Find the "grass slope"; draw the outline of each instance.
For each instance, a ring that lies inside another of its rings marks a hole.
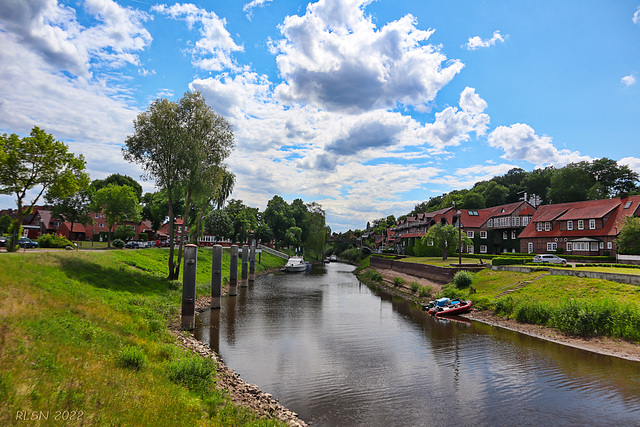
[[[0,425],[25,424],[20,419],[38,418],[44,423],[55,423],[65,417],[64,425],[156,425],[160,426],[199,425],[281,425],[276,421],[259,419],[248,411],[230,404],[223,393],[215,390],[212,366],[177,347],[168,331],[167,322],[180,310],[180,283],[166,281],[168,250],[147,249],[138,251],[64,252],[1,254],[0,259],[0,405]],[[197,295],[210,293],[211,250],[199,250]],[[255,264],[257,270],[280,266],[285,262],[262,253],[262,265]],[[228,278],[229,255],[225,252],[223,270]]]

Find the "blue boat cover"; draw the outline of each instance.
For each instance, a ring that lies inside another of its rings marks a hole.
[[[440,307],[442,307],[450,304],[450,299],[445,297],[443,298],[436,299],[436,305]]]

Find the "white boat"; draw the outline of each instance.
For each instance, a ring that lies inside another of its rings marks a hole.
[[[284,268],[288,272],[303,272],[307,270],[307,265],[303,257],[299,256],[293,256],[295,257],[290,257],[286,264]]]
[[[333,262],[337,261],[337,256],[335,255],[331,255],[330,257],[330,261]]]

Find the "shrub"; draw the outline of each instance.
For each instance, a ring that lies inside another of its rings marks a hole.
[[[417,292],[420,288],[420,284],[416,281],[412,281],[410,285],[410,288],[412,292]]]
[[[536,324],[541,325],[545,325],[553,315],[552,308],[536,302],[524,302],[517,306],[515,310],[515,319],[519,322]]]
[[[454,283],[458,289],[463,289],[469,287],[473,283],[474,277],[473,273],[465,270],[462,270],[457,272],[454,276]]]
[[[518,257],[497,257],[492,259],[492,265],[521,265],[525,264],[525,262],[532,260],[528,258]]]
[[[210,359],[193,356],[166,363],[166,369],[169,379],[175,383],[183,385],[192,390],[204,392],[211,384],[213,380],[212,375],[215,369],[215,363]]]
[[[141,241],[148,241],[148,234],[143,232],[141,232],[140,234],[139,232],[138,239]]]
[[[513,313],[515,305],[513,298],[511,296],[508,296],[500,298],[496,301],[495,308],[495,313],[509,316]]]
[[[116,248],[120,249],[124,248],[125,244],[126,243],[122,240],[120,239],[116,239],[112,241],[112,246]]]
[[[46,248],[64,248],[67,246],[73,246],[73,243],[63,236],[58,234],[44,234],[38,238],[39,247]]]
[[[143,351],[139,347],[133,346],[126,346],[120,350],[117,356],[117,362],[119,366],[126,368],[131,369],[135,371],[142,369],[142,368],[146,362],[146,357]]]
[[[405,279],[404,279],[400,277],[394,277],[393,279],[393,283],[395,287],[398,287],[405,283],[406,283]]]
[[[430,286],[423,286],[419,289],[418,293],[420,297],[430,297],[432,294],[433,296],[433,288]]]

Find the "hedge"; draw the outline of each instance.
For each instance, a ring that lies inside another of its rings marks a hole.
[[[527,261],[528,260],[522,257],[497,257],[492,259],[492,265],[524,265]]]

